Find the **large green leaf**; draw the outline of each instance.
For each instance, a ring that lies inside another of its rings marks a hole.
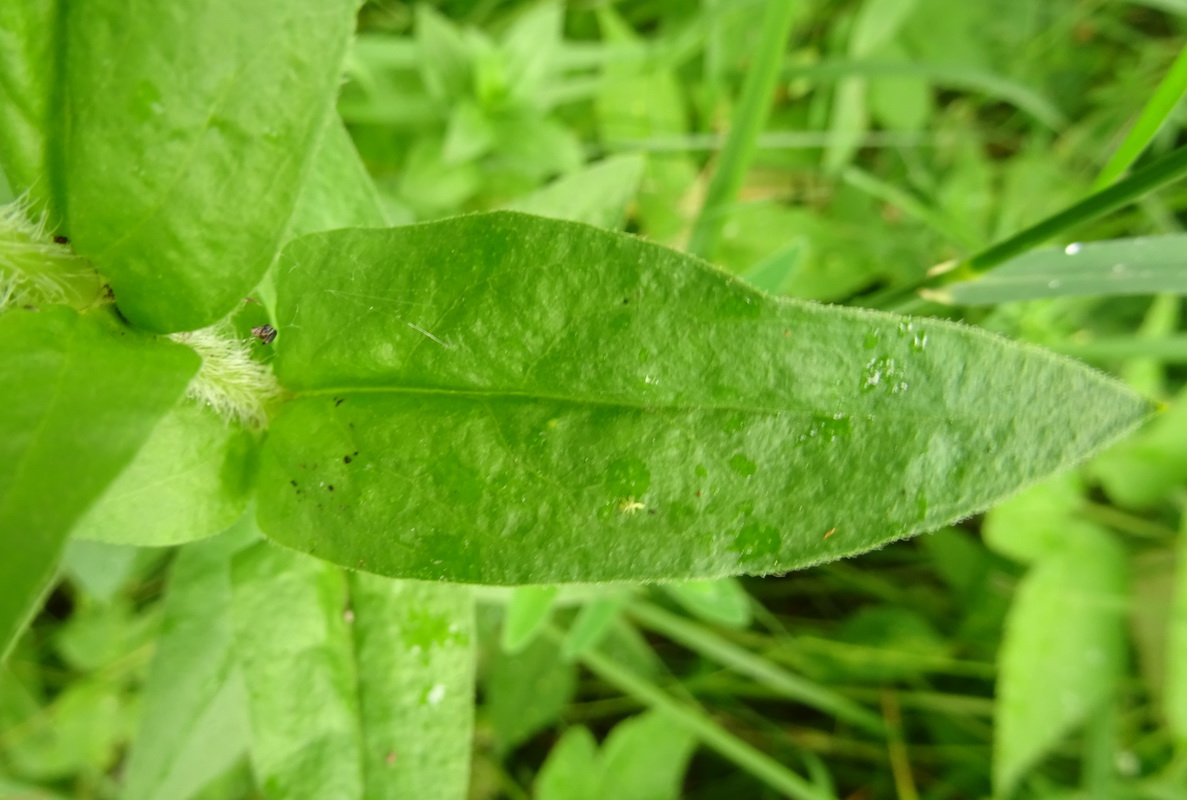
[[[467,775],[463,766],[470,749],[474,642],[470,594],[464,588],[392,581],[369,575],[350,576],[335,567],[265,543],[237,555],[233,569],[239,655],[250,701],[252,724],[252,761],[267,798],[418,798],[456,800],[465,794]]]
[[[336,95],[339,70],[353,26],[356,0],[293,4],[254,0],[155,2],[151,0],[98,0],[61,5],[67,32],[63,82],[70,109],[70,123],[59,168],[65,187],[68,231],[77,249],[109,277],[123,314],[136,323],[157,331],[193,330],[225,316],[257,283],[272,260],[293,209],[319,133],[323,130]]]
[[[119,325],[104,311],[82,315],[64,307],[49,307],[39,310],[11,310],[0,316],[0,436],[0,601],[0,658],[4,655],[52,577],[63,543],[76,521],[130,461],[163,414],[176,403],[198,366],[198,356],[184,347],[136,334]]]
[[[1147,404],[1116,382],[1071,361],[960,325],[773,299],[694,259],[636,239],[570,223],[502,212],[389,230],[339,231],[301,238],[287,247],[279,270],[278,377],[298,395],[273,423],[259,477],[260,519],[264,533],[296,548],[345,565],[396,576],[507,584],[713,576],[786,570],[854,553],[967,516],[1123,434],[1147,413]]]
[[[235,661],[232,609],[231,558],[252,542],[254,526],[247,521],[219,536],[184,548],[173,566],[165,601],[162,629],[144,694],[140,723],[125,773],[124,800],[187,800],[246,753],[249,739],[245,689]]]

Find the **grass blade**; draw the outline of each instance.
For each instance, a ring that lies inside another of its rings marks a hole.
[[[1094,190],[1102,189],[1115,181],[1133,164],[1166,121],[1187,90],[1187,46],[1180,53],[1157,88],[1150,97],[1133,126],[1092,185]]]
[[[779,78],[788,35],[799,4],[790,0],[769,0],[761,23],[763,34],[744,85],[738,107],[733,119],[729,136],[709,185],[703,207],[694,225],[687,250],[704,258],[711,258],[720,238],[729,207],[738,193],[756,149],[756,140],[768,116],[772,94]]]

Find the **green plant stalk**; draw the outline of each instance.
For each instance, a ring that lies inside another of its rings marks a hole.
[[[580,660],[587,668],[601,679],[649,707],[668,715],[694,733],[700,741],[785,796],[799,800],[827,800],[827,796],[809,782],[770,757],[754,748],[716,723],[705,714],[677,701],[655,685],[624,668],[594,649],[581,655]],[[554,627],[548,634],[559,643],[564,637]]]
[[[629,607],[629,614],[646,627],[703,655],[753,679],[785,696],[835,716],[876,735],[885,735],[885,726],[876,715],[856,703],[827,689],[793,674],[746,650],[723,639],[705,628],[651,604],[635,603]]]
[[[1142,110],[1137,120],[1096,179],[1092,188],[1097,191],[1111,184],[1131,166],[1157,133],[1187,90],[1187,46],[1180,53]]]
[[[728,138],[708,187],[704,203],[694,224],[687,250],[707,260],[713,257],[723,229],[727,209],[737,195],[756,150],[757,140],[769,113],[771,96],[780,76],[786,43],[798,5],[790,0],[768,0],[761,24],[763,35],[746,78],[738,108],[734,116]]]

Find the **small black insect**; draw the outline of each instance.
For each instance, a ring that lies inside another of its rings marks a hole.
[[[71,243],[68,237],[64,235],[54,235],[53,240],[56,244],[65,245]]]
[[[276,338],[277,332],[269,323],[264,325],[256,326],[251,329],[252,336],[260,340],[264,345],[268,345]]]

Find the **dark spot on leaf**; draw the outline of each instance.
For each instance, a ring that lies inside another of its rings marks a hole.
[[[339,406],[344,402],[344,398],[334,398],[334,403],[335,407]]]
[[[298,485],[297,481],[295,480],[291,480],[290,482],[293,487],[297,487]]]
[[[64,235],[55,235],[52,240],[57,244],[64,245],[69,244],[70,241],[68,237]]]
[[[276,337],[277,332],[269,323],[264,325],[256,326],[251,329],[251,334],[265,345],[271,344]]]
[[[697,497],[701,497],[702,496],[702,492],[701,491],[697,491],[696,494]]]
[[[622,302],[623,302],[624,305],[629,304],[629,298],[624,298]]]
[[[654,515],[657,513],[656,510],[652,509],[649,509],[648,512],[649,515]]]
[[[358,451],[354,451],[352,455],[354,456],[358,456],[359,454],[359,452]]]
[[[345,455],[343,458],[343,462],[347,464],[351,463],[352,459],[350,455]]]
[[[333,485],[331,484],[332,485],[327,485],[327,489],[332,492],[334,489]]]

